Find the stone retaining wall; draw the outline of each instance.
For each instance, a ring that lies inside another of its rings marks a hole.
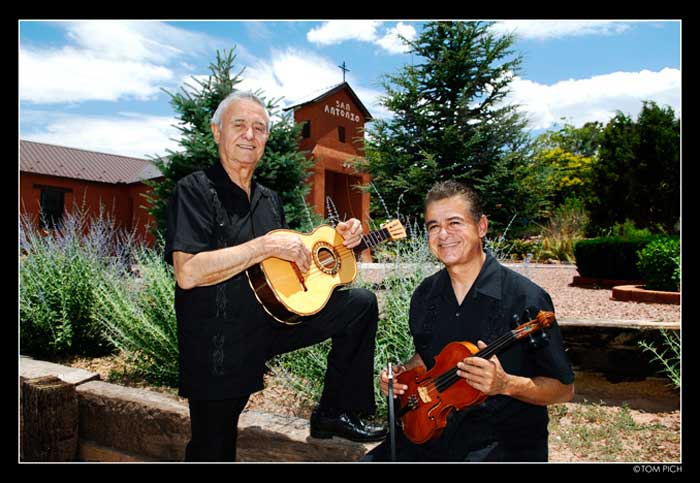
[[[20,377],[22,384],[40,377],[55,376],[74,386],[78,401],[78,445],[74,461],[144,462],[149,461],[183,461],[185,445],[190,436],[189,411],[187,405],[172,396],[142,389],[130,388],[100,381],[99,374],[20,356]],[[239,421],[238,458],[241,462],[306,461],[321,461],[328,462],[357,461],[375,444],[361,444],[338,438],[320,440],[309,437],[309,424],[307,420],[254,411],[244,411]],[[20,440],[26,439],[25,429],[37,427],[25,422],[20,410]]]

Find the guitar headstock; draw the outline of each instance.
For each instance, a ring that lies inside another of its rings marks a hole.
[[[530,334],[550,327],[555,320],[555,316],[554,312],[540,310],[537,314],[535,318],[515,328],[513,332],[518,339],[526,336]]]
[[[397,240],[401,239],[406,238],[406,232],[404,227],[399,220],[391,220],[381,225],[381,228],[386,229],[390,236],[391,240]]]

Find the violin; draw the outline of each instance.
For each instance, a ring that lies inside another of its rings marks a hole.
[[[448,415],[454,410],[458,411],[481,403],[486,399],[487,395],[469,385],[464,378],[457,375],[457,363],[469,357],[479,357],[487,359],[504,350],[514,342],[528,336],[533,343],[537,343],[533,338],[534,333],[550,326],[554,320],[554,312],[539,311],[535,318],[504,334],[482,350],[470,342],[462,341],[448,343],[435,358],[435,364],[427,373],[424,367],[411,369],[396,376],[398,383],[409,387],[399,398],[399,408],[397,415],[404,433],[408,439],[417,444],[422,444],[439,436],[447,425]]]

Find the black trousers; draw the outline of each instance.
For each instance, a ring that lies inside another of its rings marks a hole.
[[[238,419],[248,401],[249,395],[239,398],[216,401],[199,401],[189,400],[189,404],[191,424],[191,438],[186,447],[185,461],[192,462],[204,462],[211,461],[232,462],[236,460],[236,447]]]
[[[487,441],[468,447],[460,448],[443,441],[436,440],[420,445],[414,443],[407,439],[401,430],[397,428],[396,435],[396,462],[544,462],[548,461],[548,439],[535,437],[528,440],[508,441]],[[389,435],[387,439],[367,453],[361,460],[367,462],[391,462],[391,449]]]
[[[305,319],[299,326],[270,325],[269,331],[268,358],[315,344],[330,338],[331,344],[324,381],[324,387],[319,404],[322,408],[338,411],[347,411],[371,414],[376,410],[373,388],[375,340],[377,327],[378,311],[376,296],[370,291],[363,289],[335,290],[326,306],[320,313]],[[186,461],[235,461],[236,453],[235,449],[238,419],[248,400],[249,394],[240,398],[212,401],[189,400],[192,436],[186,450]]]

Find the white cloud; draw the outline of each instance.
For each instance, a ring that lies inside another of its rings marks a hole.
[[[143,100],[149,99],[158,94],[161,86],[174,77],[171,70],[161,66],[133,61],[118,61],[97,57],[91,52],[81,52],[69,47],[61,50],[43,51],[24,49],[20,50],[19,71],[20,100],[33,103],[58,103],[97,100],[115,101],[124,97],[131,97]]]
[[[149,155],[165,155],[168,148],[174,151],[179,149],[177,142],[172,140],[178,138],[180,133],[173,125],[177,123],[177,118],[161,116],[153,116],[131,113],[120,113],[114,117],[72,115],[63,113],[55,114],[44,111],[27,111],[22,113],[23,117],[30,120],[27,129],[19,135],[23,139],[52,144],[147,159]],[[43,121],[40,131],[32,125],[39,126],[39,118]]]
[[[511,92],[506,102],[520,104],[522,110],[530,117],[532,129],[548,129],[557,123],[561,123],[561,118],[566,118],[566,122],[578,126],[590,121],[599,121],[605,124],[618,111],[635,118],[641,109],[643,100],[652,100],[661,106],[669,105],[675,110],[676,114],[680,113],[681,78],[679,69],[665,68],[657,72],[646,70],[638,72],[617,72],[584,79],[561,81],[551,85],[540,84],[516,77],[510,85]]]
[[[324,45],[328,45],[337,44],[347,40],[355,40],[371,42],[375,41],[377,37],[376,29],[383,23],[379,21],[354,20],[335,20],[323,22],[324,24],[311,30],[307,34],[307,40],[313,43]]]
[[[390,29],[382,38],[378,39],[376,43],[386,49],[389,53],[398,54],[407,52],[409,48],[399,37],[399,34],[409,40],[415,40],[417,33],[413,26],[399,22],[396,26]]]
[[[380,21],[356,20],[335,20],[325,22],[321,26],[311,29],[307,34],[307,41],[320,45],[329,45],[338,44],[350,40],[369,42],[381,47],[391,54],[398,54],[406,52],[407,48],[399,38],[398,33],[412,41],[416,36],[416,31],[413,26],[400,22],[394,27],[387,29],[382,36],[378,31],[384,22]]]
[[[19,64],[20,100],[34,103],[56,103],[101,100],[113,101],[124,98],[149,99],[158,94],[161,87],[172,87],[172,82],[175,78],[174,69],[183,69],[182,57],[199,55],[216,46],[217,41],[206,35],[190,32],[159,22],[86,21],[58,23],[64,28],[71,43],[61,48],[42,48],[21,46]]]
[[[617,21],[575,20],[507,20],[497,22],[491,27],[494,32],[501,34],[514,32],[522,39],[537,39],[539,40],[572,36],[597,35],[608,35],[617,34],[625,31],[630,28],[629,23]]]
[[[65,24],[68,35],[81,49],[100,53],[106,58],[156,62],[167,62],[175,58],[186,56],[198,56],[222,46],[222,42],[205,34],[184,30],[162,22],[146,21],[106,21],[95,21],[71,22]]]
[[[282,103],[286,106],[291,105],[302,99],[308,99],[311,94],[320,93],[342,82],[341,72],[333,61],[309,51],[305,51],[289,48],[285,50],[273,50],[268,60],[259,60],[253,65],[247,67],[243,75],[244,81],[238,86],[242,89],[255,91],[261,88],[266,96],[275,98],[284,97]],[[369,111],[375,116],[384,111],[378,107],[378,98],[381,92],[361,86],[352,75],[350,70],[346,78]]]

